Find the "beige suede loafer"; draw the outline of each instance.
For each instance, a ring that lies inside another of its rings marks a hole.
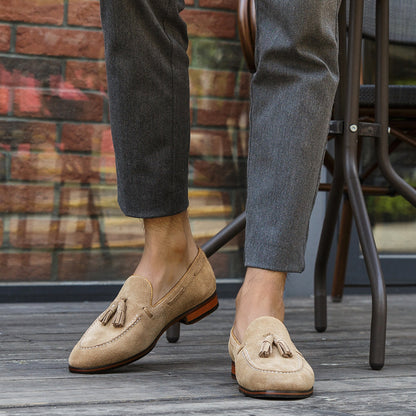
[[[182,322],[186,324],[192,324],[214,311],[218,305],[215,276],[205,254],[199,249],[198,255],[183,276],[171,290],[161,299],[154,304],[152,298],[152,285],[147,279],[136,276],[129,277],[116,298],[109,307],[95,320],[72,350],[69,359],[69,371],[80,373],[96,373],[119,367],[139,359],[151,351],[164,331],[175,322]]]
[[[310,396],[313,392],[314,374],[313,370],[292,342],[288,332],[283,323],[275,318],[266,316],[255,319],[248,327],[242,343],[239,342],[231,329],[229,344],[229,353],[232,360],[232,375],[236,378],[241,392],[247,396],[258,398],[280,399],[303,398]]]

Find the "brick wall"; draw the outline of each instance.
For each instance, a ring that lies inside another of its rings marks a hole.
[[[114,159],[109,122],[103,42],[100,24],[98,0],[0,0],[0,281],[88,280],[121,279],[131,272],[137,262],[143,243],[143,232],[137,220],[124,217],[117,206]],[[245,159],[247,149],[248,97],[248,79],[238,41],[236,14],[237,0],[188,0],[183,15],[188,24],[190,43],[191,114],[192,126],[190,169],[190,212],[193,230],[198,241],[202,243],[240,212],[244,203]],[[241,239],[237,239],[212,258],[218,277],[241,277]]]

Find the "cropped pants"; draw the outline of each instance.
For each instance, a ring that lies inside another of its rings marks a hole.
[[[257,28],[255,58],[257,69],[251,80],[250,129],[247,184],[245,262],[246,266],[289,272],[301,272],[304,267],[304,255],[310,216],[316,195],[326,142],[331,111],[338,81],[337,15],[340,0],[257,0],[256,7]],[[188,207],[188,157],[190,132],[189,119],[189,91],[187,46],[188,42],[186,26],[179,14],[184,7],[184,0],[101,0],[101,15],[104,34],[111,126],[116,158],[119,205],[127,216],[147,218],[175,215]]]

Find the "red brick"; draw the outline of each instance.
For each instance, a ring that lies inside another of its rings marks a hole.
[[[68,281],[96,281],[125,279],[133,273],[141,257],[137,251],[123,251],[115,250],[112,252],[93,251],[83,252],[68,252],[60,253],[58,257],[58,279]]]
[[[103,124],[75,124],[65,123],[62,128],[61,145],[61,150],[64,151],[90,152],[109,153],[115,152],[112,145],[110,127],[111,126]]]
[[[62,166],[61,175],[62,180],[70,182],[91,183],[99,182],[101,167],[100,169],[101,157],[82,156],[69,154],[61,155]]]
[[[44,23],[57,25],[61,25],[63,22],[64,4],[64,0],[0,0],[0,20],[19,21],[33,23]]]
[[[215,275],[217,279],[226,278],[230,278],[230,268],[231,270],[229,259],[227,253],[222,253],[218,252],[211,256],[210,259],[210,263],[213,269]]]
[[[0,202],[0,212],[23,213],[53,212],[54,195],[54,191],[53,187],[49,187],[36,185],[8,184],[0,185],[0,193],[1,197]]]
[[[0,121],[0,135],[1,139],[0,148],[4,148],[6,150],[23,150],[23,148],[33,150],[46,150],[53,151],[56,139],[56,126],[54,123],[40,122]]]
[[[115,217],[104,217],[101,223],[103,226],[102,230],[105,234],[107,246],[111,248],[144,248],[144,229],[140,221],[134,218],[121,216]]]
[[[241,267],[240,274],[236,274],[233,265],[235,256],[239,254],[240,260],[239,258],[241,264],[241,254],[233,252],[217,252],[210,257],[210,263],[213,269],[215,275],[217,279],[226,279],[240,277],[240,278],[245,274]],[[234,275],[231,273],[234,272]]]
[[[250,88],[251,74],[248,72],[240,72],[239,87],[239,97],[244,99],[248,99],[250,95]]]
[[[83,61],[68,61],[66,67],[66,80],[72,84],[76,88],[94,90],[102,91],[103,92],[107,91],[107,84],[105,62]]]
[[[69,0],[68,7],[68,24],[73,25],[91,27],[101,27],[100,12],[100,5],[99,0]]]
[[[191,156],[231,156],[233,143],[233,132],[224,130],[209,130],[193,129],[191,133],[190,152]]]
[[[4,252],[0,253],[0,277],[1,281],[33,281],[50,280],[51,274],[52,257],[51,253],[39,252]]]
[[[199,0],[199,5],[200,7],[209,8],[219,8],[233,10],[237,10],[238,6],[238,0]]]
[[[100,157],[84,156],[69,154],[60,155],[52,153],[46,153],[30,154],[26,152],[19,152],[12,157],[11,168],[11,175],[12,179],[32,181],[54,181],[59,182],[64,181],[86,183],[97,183],[100,179]]]
[[[3,221],[4,220],[0,219],[0,248],[3,244]],[[1,273],[0,275],[0,280],[1,278]]]
[[[90,219],[68,218],[55,219],[42,217],[22,219],[12,218],[9,225],[10,234],[9,238],[12,246],[18,248],[66,248],[70,249],[91,248],[99,246],[99,224],[97,220]]]
[[[7,115],[7,114],[9,110],[9,102],[10,92],[9,88],[5,87],[0,87],[0,114],[2,114]]]
[[[193,54],[192,56],[193,44],[192,39],[189,39],[187,51],[186,51],[187,53],[190,65],[192,65],[192,58]]]
[[[112,136],[111,129],[109,125],[107,125],[106,129],[104,129],[102,133],[101,142],[100,153],[102,154],[109,153],[113,155],[114,155],[114,150]]]
[[[194,0],[185,0],[185,4],[186,6],[190,6],[194,5]]]
[[[248,155],[249,135],[249,131],[247,130],[242,130],[238,132],[237,145],[237,153],[239,157],[247,157]]]
[[[230,196],[228,192],[223,192],[214,190],[200,189],[189,189],[189,216],[192,218],[205,218],[223,216],[221,217],[232,215],[232,209],[230,201]]]
[[[85,58],[102,59],[104,56],[104,48],[102,31],[53,28],[37,27],[25,27],[21,26],[17,28],[16,41],[16,52],[21,53],[35,55],[58,56],[81,57]]]
[[[77,186],[65,187],[61,187],[59,210],[60,215],[82,215],[89,216],[93,215],[110,216],[119,216],[123,215],[118,205],[117,198],[117,190],[116,186],[99,186],[93,185],[86,188]]]
[[[102,121],[104,108],[104,95],[100,93],[90,93],[84,92],[65,84],[60,88],[48,90],[33,88],[15,88],[13,109],[15,116],[24,117],[33,117],[48,118],[66,120],[93,121]]]
[[[115,156],[113,155],[103,155],[100,160],[101,164],[100,171],[102,175],[106,184],[116,184],[117,180],[116,171],[115,160]]]
[[[0,85],[19,87],[32,87],[30,88],[41,87],[46,88],[51,87],[50,82],[55,80],[61,76],[62,68],[62,62],[57,59],[48,59],[25,57],[3,56],[1,57],[0,72]]]
[[[10,26],[1,24],[3,25],[0,25],[0,51],[9,51],[10,49],[11,31]]]
[[[202,219],[191,219],[190,222],[193,236],[199,246],[202,241],[206,241],[217,233],[226,226],[229,221],[224,218],[206,218]]]
[[[187,9],[181,13],[182,18],[184,19],[188,26],[188,34],[191,36],[211,37],[228,38],[235,38],[236,34],[236,18],[235,13],[211,11],[206,11]]]
[[[196,160],[193,165],[194,171],[193,186],[201,186],[217,188],[220,187],[233,187],[244,185],[246,173],[243,164],[235,163],[232,161],[225,161],[217,162],[219,161]]]
[[[226,126],[232,126],[242,128],[247,128],[248,122],[249,105],[247,102],[226,100],[200,99],[197,102],[197,123],[201,125]]]
[[[190,89],[191,95],[201,96],[232,97],[234,96],[235,82],[235,73],[227,71],[218,71],[199,69],[190,69],[189,73],[190,77]]]
[[[5,181],[6,177],[6,158],[5,154],[1,153],[0,154],[0,179],[1,181]]]

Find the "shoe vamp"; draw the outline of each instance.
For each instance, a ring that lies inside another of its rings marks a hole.
[[[279,372],[297,372],[303,369],[303,360],[301,356],[298,352],[295,352],[292,357],[288,358],[282,357],[278,351],[273,351],[269,357],[265,358],[260,357],[258,353],[250,352],[247,348],[243,348],[238,355],[242,355],[249,365],[254,369],[262,371]]]
[[[121,327],[114,327],[111,320],[104,326],[97,318],[94,322],[81,338],[80,343],[81,347],[86,348],[93,347],[115,341],[125,336],[128,332],[135,331],[142,317],[142,313],[137,312],[139,308],[132,308],[131,302],[127,301],[127,306],[125,324]]]

